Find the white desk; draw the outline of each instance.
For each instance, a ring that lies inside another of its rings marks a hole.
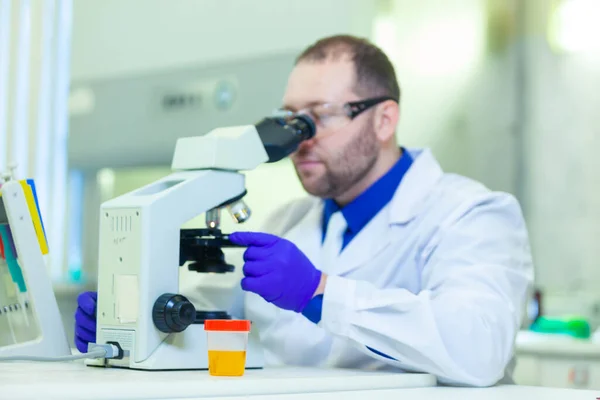
[[[595,400],[598,396],[598,392],[586,391],[580,391],[572,389],[556,389],[515,386],[502,386],[482,389],[437,387],[427,388],[412,388],[389,390],[355,391],[351,392],[294,394],[288,395],[272,395],[243,397],[228,397],[210,398],[209,400],[327,400],[430,400],[434,399],[449,400],[587,400]],[[207,400],[206,398],[194,397],[184,399]],[[181,398],[171,400],[185,400]]]
[[[247,370],[243,377],[211,377],[207,371],[143,371],[113,368],[87,367],[81,362],[59,363],[51,363],[14,362],[0,364],[0,398],[10,392],[9,399],[32,398],[81,399],[83,394],[94,396],[99,399],[113,399],[117,398],[134,399],[151,399],[236,396],[299,394],[312,392],[329,393],[344,391],[379,389],[391,389],[434,386],[437,382],[433,376],[425,374],[397,374],[348,370],[328,370],[301,368],[288,368],[253,370]]]
[[[519,384],[553,387],[590,389],[600,389],[600,344],[591,340],[578,339],[560,335],[550,335],[524,331],[518,334],[516,344],[517,365],[514,377]]]
[[[590,339],[579,339],[564,335],[549,334],[545,334],[527,331],[522,331],[518,333],[516,341],[516,348],[517,352],[525,354],[536,354],[548,356],[580,357],[595,360],[600,360],[600,343],[594,341]]]
[[[435,379],[429,375],[370,372],[347,370],[323,370],[308,368],[292,368],[249,371],[242,378],[211,378],[206,371],[135,371],[123,369],[110,369],[87,367],[78,362],[68,363],[46,363],[12,362],[0,364],[0,399],[168,399],[269,399],[298,400],[305,399],[318,400],[327,399],[362,400],[366,398],[411,400],[417,399],[441,398],[448,400],[490,399],[511,400],[553,399],[594,400],[600,392],[509,386],[482,389],[434,387]]]

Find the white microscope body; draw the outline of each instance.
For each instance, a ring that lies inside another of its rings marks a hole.
[[[87,365],[110,366],[149,370],[192,369],[208,369],[206,337],[203,324],[194,322],[195,309],[179,294],[179,277],[182,225],[202,213],[208,214],[226,206],[237,205],[246,191],[244,175],[237,171],[254,169],[262,163],[276,161],[286,156],[302,141],[314,136],[314,126],[309,119],[302,119],[299,126],[281,126],[270,121],[266,124],[219,128],[203,136],[178,139],[172,163],[173,174],[101,205],[96,344],[115,343],[124,351],[121,359],[88,360]],[[249,337],[246,362],[247,368],[262,368],[263,357],[257,333],[253,329]],[[278,134],[291,140],[280,143]],[[242,204],[238,211],[246,211]]]

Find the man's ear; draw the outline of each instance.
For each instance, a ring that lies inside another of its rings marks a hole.
[[[376,106],[373,122],[376,135],[381,142],[386,142],[395,136],[400,114],[399,106],[396,102],[389,100]]]

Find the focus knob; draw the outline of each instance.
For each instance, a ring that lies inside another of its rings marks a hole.
[[[167,293],[162,295],[155,301],[152,312],[153,321],[157,329],[165,333],[170,333],[181,332],[195,321],[196,311],[194,305],[183,295]]]

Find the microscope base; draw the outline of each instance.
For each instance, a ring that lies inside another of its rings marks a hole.
[[[144,370],[208,370],[208,354],[206,333],[202,324],[195,324],[190,326],[183,332],[169,335],[145,361],[135,362],[133,357],[129,356],[120,360],[114,359],[104,359],[86,360],[86,365],[91,366],[115,367]],[[248,344],[246,358],[246,369],[259,369],[264,367],[263,354],[257,332],[251,331],[248,338]],[[103,329],[103,335],[105,339],[118,333],[113,329]],[[122,337],[127,332],[121,331],[117,334]],[[136,331],[128,331],[133,337]],[[125,351],[129,350],[126,346],[122,346]],[[127,340],[132,344],[132,340]]]

